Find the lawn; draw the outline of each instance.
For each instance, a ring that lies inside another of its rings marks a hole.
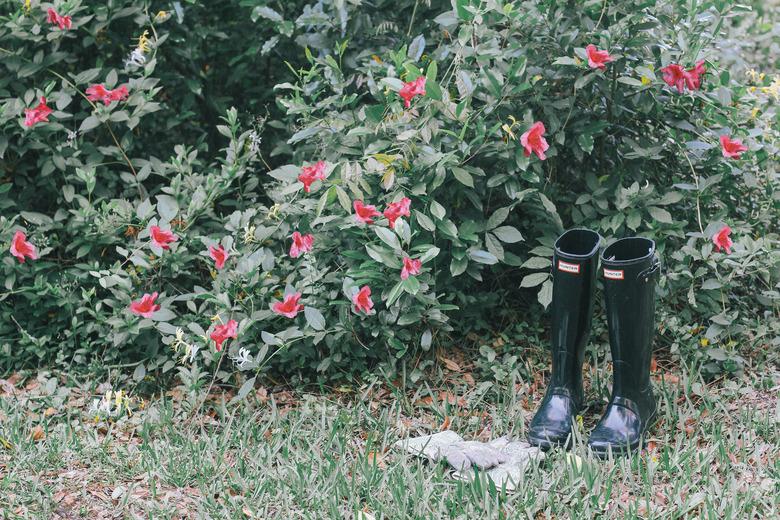
[[[583,442],[605,404],[608,365],[587,366],[589,404],[573,451],[553,451],[541,465],[530,470],[516,493],[506,493],[480,478],[469,484],[450,480],[447,468],[409,457],[390,448],[397,439],[451,428],[467,438],[484,440],[507,434],[521,438],[544,388],[545,358],[541,349],[528,350],[523,371],[537,375],[498,382],[476,367],[469,355],[447,358],[441,355],[431,383],[415,384],[404,378],[390,382],[378,379],[359,387],[313,388],[306,392],[258,385],[242,400],[235,400],[232,389],[214,387],[201,408],[204,379],[185,374],[180,384],[164,392],[147,379],[135,386],[128,382],[132,414],[109,421],[91,409],[93,400],[110,387],[88,387],[59,373],[15,374],[0,383],[0,433],[6,446],[0,450],[0,508],[4,518],[172,518],[736,518],[773,518],[780,514],[780,452],[778,388],[780,373],[775,362],[750,363],[742,377],[704,382],[696,370],[659,359],[653,374],[661,409],[645,450],[629,458],[602,461],[588,454]]]

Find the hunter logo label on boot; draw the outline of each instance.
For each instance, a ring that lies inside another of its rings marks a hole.
[[[558,270],[574,274],[580,274],[580,265],[578,264],[569,263],[559,260],[558,266]]]
[[[604,277],[608,279],[617,280],[623,280],[624,278],[624,271],[622,270],[614,270],[604,268]]]

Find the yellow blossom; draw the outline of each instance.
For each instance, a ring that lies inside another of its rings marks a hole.
[[[754,86],[750,86],[748,90],[752,93],[756,92],[757,88]]]
[[[653,81],[648,77],[643,75],[642,77],[641,75],[641,81],[642,85],[648,85]]]
[[[268,210],[267,219],[271,219],[278,220],[279,218],[279,214],[280,206],[277,202]]]
[[[754,107],[751,111],[751,119],[755,119],[757,116],[759,112],[759,108],[758,107]]]
[[[513,139],[511,140],[516,140],[516,136],[513,131],[513,130],[519,123],[514,116],[510,115],[508,117],[511,123],[511,125],[506,124],[506,123],[501,126],[501,128],[507,135],[507,137]]]
[[[750,70],[746,71],[746,75],[750,81],[756,82],[757,78],[758,78],[758,74],[755,69],[748,69]]]
[[[151,50],[150,40],[148,30],[145,30],[142,34],[137,40],[137,48],[140,52],[145,53],[149,53]]]
[[[31,0],[25,0],[23,9],[25,13],[29,13],[31,10]]]
[[[702,338],[700,341],[701,348],[702,347],[707,347],[709,344],[709,340],[706,338]]]
[[[164,10],[160,10],[155,16],[154,21],[157,23],[162,23],[166,21],[170,18],[171,14]]]
[[[246,245],[255,241],[255,236],[256,226],[248,224],[244,229],[243,241]]]

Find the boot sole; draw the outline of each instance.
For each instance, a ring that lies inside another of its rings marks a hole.
[[[657,417],[657,408],[647,421],[640,435],[640,440],[632,445],[610,445],[603,447],[595,447],[589,444],[588,447],[598,458],[603,459],[608,458],[610,451],[613,455],[624,456],[631,453],[644,446],[644,438],[645,434],[654,423]]]
[[[547,451],[553,448],[563,448],[568,449],[571,444],[570,440],[570,436],[565,439],[561,440],[554,440],[547,438],[540,438],[529,435],[527,438],[528,442],[533,446],[539,447],[542,451]]]

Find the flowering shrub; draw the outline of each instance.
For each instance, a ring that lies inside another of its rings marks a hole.
[[[191,94],[170,72],[191,42],[166,51],[191,16],[205,16],[196,6],[152,16],[134,2],[95,8],[73,1],[59,5],[23,3],[0,30],[0,51],[9,80],[0,79],[0,158],[7,174],[0,191],[11,196],[0,204],[0,232],[11,248],[1,267],[5,280],[0,341],[8,363],[28,362],[34,357],[72,362],[142,360],[144,370],[173,368],[177,358],[229,372],[226,356],[245,371],[267,366],[305,378],[314,371],[340,377],[385,361],[388,368],[414,351],[454,341],[474,326],[494,327],[500,317],[535,320],[551,298],[550,260],[554,238],[569,225],[588,226],[611,238],[634,234],[654,237],[665,262],[660,306],[663,339],[681,353],[706,343],[697,353],[712,371],[739,369],[738,342],[767,342],[777,335],[778,292],[776,134],[772,128],[780,78],[731,76],[740,66],[723,63],[716,48],[745,14],[727,3],[656,2],[640,9],[627,5],[455,1],[447,11],[423,1],[377,2],[371,7],[338,2],[288,3],[283,13],[261,5],[242,23],[268,23],[266,45],[281,52],[274,65],[287,74],[273,89],[280,110],[267,125],[243,113],[258,115],[257,106],[239,96],[214,126],[221,139],[183,119]],[[119,24],[137,36],[132,48],[110,46],[104,39]],[[248,59],[238,55],[236,75],[250,93],[258,79],[247,73]],[[100,52],[88,55],[73,45],[77,37]],[[199,131],[201,137],[188,144],[175,144]],[[289,68],[278,66],[285,56],[296,56]],[[170,114],[174,136],[162,134]]]

